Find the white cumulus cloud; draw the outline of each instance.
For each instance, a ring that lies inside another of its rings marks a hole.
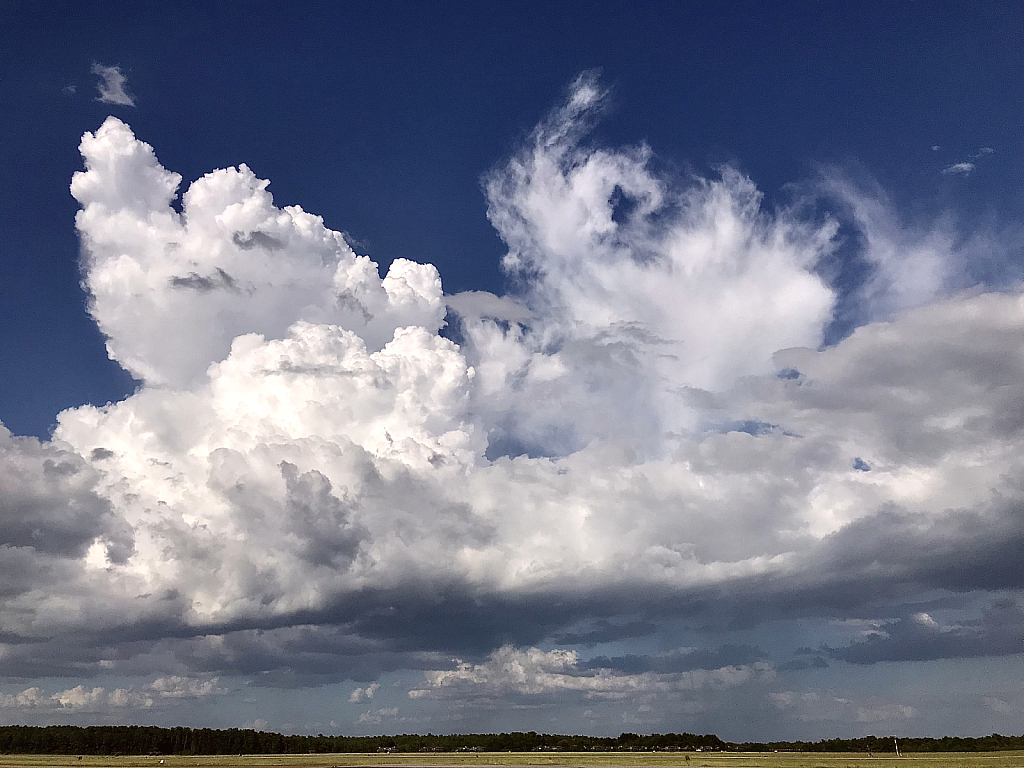
[[[223,694],[227,691],[218,685],[218,679],[174,675],[158,678],[142,688],[120,687],[109,691],[103,686],[79,685],[47,696],[40,687],[32,687],[15,694],[0,694],[0,708],[6,709],[54,711],[58,709],[96,713],[129,708],[136,709],[151,709],[162,699],[194,699]]]
[[[188,677],[177,660],[145,689],[69,688],[53,700],[69,710],[221,694],[217,677],[252,662],[292,673],[291,657],[329,647],[399,665],[382,644],[474,659],[452,670],[432,662],[420,698],[485,691],[527,696],[560,691],[591,698],[715,689],[768,675],[754,663],[668,673],[588,669],[571,650],[536,650],[551,633],[583,620],[632,615],[641,603],[652,619],[690,615],[699,604],[757,619],[773,610],[821,613],[919,591],[1013,588],[1006,553],[1020,550],[1024,428],[1018,383],[1024,378],[1024,302],[1019,287],[954,292],[956,244],[931,231],[908,231],[882,196],[844,191],[876,272],[859,298],[869,308],[863,325],[830,348],[822,345],[839,294],[819,269],[836,247],[837,222],[767,207],[752,180],[726,166],[712,178],[668,179],[653,170],[651,148],[595,149],[581,140],[604,98],[595,78],[584,75],[518,154],[486,177],[489,217],[509,248],[503,264],[519,289],[510,297],[476,292],[445,298],[435,267],[396,259],[385,276],[316,215],[274,203],[267,184],[245,166],[214,171],[188,186],[179,213],[173,202],[181,181],[123,122],[111,117],[80,143],[86,167],[72,181],[90,312],[106,337],[109,354],[142,383],[120,403],[63,411],[51,442],[0,434],[0,485],[5,501],[0,630],[25,640],[7,653],[58,665],[72,652],[60,643],[80,630],[113,644],[127,626],[140,643],[166,643],[203,672]],[[77,665],[95,664],[114,655],[100,642],[74,652]],[[351,692],[354,703],[372,699],[376,683]],[[457,344],[440,333],[448,310],[452,317]]]
[[[148,687],[148,690],[159,697],[176,699],[189,698],[201,698],[224,693],[225,689],[218,685],[218,678],[202,679],[178,675],[173,675],[155,679]]]
[[[349,702],[360,702],[372,699],[375,693],[381,686],[377,683],[373,683],[365,687],[358,687],[353,690],[349,697]]]
[[[951,164],[942,168],[942,173],[945,175],[968,175],[976,170],[976,164],[971,162],[964,161]]]
[[[356,256],[340,233],[326,229],[321,219],[296,207],[276,208],[265,182],[244,166],[214,172],[193,183],[184,195],[181,215],[170,205],[182,178],[160,166],[150,146],[136,139],[127,125],[111,116],[95,133],[86,133],[81,145],[87,171],[76,173],[70,190],[82,206],[76,221],[86,252],[86,281],[92,314],[108,339],[108,352],[136,377],[155,385],[186,385],[201,380],[210,364],[223,360],[236,336],[255,333],[279,339],[298,321],[340,325],[356,330],[372,352],[382,348],[399,326],[420,326],[435,332],[443,323],[444,309],[439,278],[434,267],[397,259],[383,281],[368,258]]]
[[[47,702],[47,698],[39,687],[33,686],[15,694],[0,694],[0,709],[33,709],[44,707]]]
[[[699,669],[676,672],[648,672],[630,674],[607,668],[590,669],[581,665],[577,651],[556,649],[546,652],[536,648],[519,648],[503,646],[492,653],[486,662],[480,664],[460,663],[452,670],[429,671],[425,675],[425,687],[410,690],[409,698],[469,698],[481,696],[500,697],[509,694],[536,696],[567,693],[595,699],[613,699],[700,690],[729,688],[757,680],[771,679],[773,672],[771,666],[760,662],[749,665],[728,666],[712,670]]]

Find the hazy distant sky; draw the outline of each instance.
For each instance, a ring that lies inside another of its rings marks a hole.
[[[0,12],[0,474],[0,723],[148,723],[350,734],[417,731],[714,732],[726,739],[1021,733],[1024,624],[1024,145],[1024,12],[1019,3],[312,3],[92,4],[27,3]]]

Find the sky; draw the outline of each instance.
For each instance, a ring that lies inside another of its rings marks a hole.
[[[588,3],[379,3],[39,4],[0,8],[0,724],[156,724],[344,734],[534,730],[559,733],[712,732],[727,740],[1021,733],[1024,626],[1024,145],[1024,11],[1019,3]]]

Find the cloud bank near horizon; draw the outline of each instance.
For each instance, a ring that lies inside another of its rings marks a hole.
[[[863,233],[867,279],[851,286],[828,277],[840,242],[837,218],[807,214],[807,201],[769,211],[752,181],[730,166],[713,178],[672,179],[655,172],[649,147],[596,148],[585,141],[606,97],[593,75],[584,75],[514,157],[485,176],[489,218],[509,248],[503,266],[515,291],[503,298],[480,292],[445,297],[435,267],[397,259],[385,275],[314,214],[276,206],[265,182],[244,165],[206,174],[177,198],[180,180],[116,117],[81,139],[85,168],[72,180],[90,310],[114,359],[141,382],[137,392],[120,403],[64,410],[50,442],[0,433],[0,498],[4,499],[0,667],[6,677],[160,676],[146,687],[10,694],[6,706],[84,708],[174,698],[156,683],[176,679],[188,697],[218,693],[217,676],[253,676],[282,687],[350,679],[366,682],[351,701],[371,700],[381,674],[404,669],[425,670],[412,699],[475,701],[554,694],[579,699],[673,699],[684,712],[735,686],[764,690],[776,673],[768,658],[709,650],[681,668],[594,666],[556,640],[632,627],[636,637],[664,621],[744,623],[863,614],[897,618],[903,602],[936,594],[979,596],[986,620],[946,631],[906,619],[886,631],[820,653],[862,665],[897,658],[948,658],[969,634],[968,655],[1003,653],[1022,584],[1024,308],[1020,285],[966,286],[964,245],[945,230],[904,228],[886,201],[834,176],[822,187]],[[865,722],[902,722],[915,708],[893,702],[863,707]],[[822,345],[841,307],[856,306],[860,324],[831,347]],[[807,702],[789,690],[771,700],[781,713]]]

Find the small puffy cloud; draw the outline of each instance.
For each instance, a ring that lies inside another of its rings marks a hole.
[[[926,612],[919,612],[911,615],[912,620],[922,625],[931,629],[935,629],[939,627],[938,623]]]
[[[92,74],[99,76],[97,86],[98,94],[97,101],[107,104],[126,106],[135,106],[134,97],[126,91],[127,79],[118,66],[109,66],[93,62],[91,70]]]
[[[88,688],[82,685],[78,685],[73,688],[54,694],[51,698],[59,703],[60,707],[73,710],[98,708],[107,702],[107,693],[103,687]]]
[[[375,682],[365,687],[358,687],[353,690],[349,697],[349,702],[360,702],[372,699],[377,690],[381,687],[379,684]]]
[[[980,148],[975,152],[971,154],[965,160],[945,166],[941,172],[944,175],[956,175],[967,176],[977,170],[979,161],[983,161],[989,156],[995,153],[995,149],[991,147],[986,146]]]
[[[92,688],[82,685],[78,685],[73,688],[55,693],[50,697],[61,709],[86,712],[99,712],[129,708],[138,709],[147,709],[153,707],[153,697],[144,693],[138,692],[125,688],[118,688],[109,692],[98,686]]]
[[[218,678],[202,679],[177,675],[173,675],[156,679],[148,686],[148,690],[162,698],[180,699],[185,698],[203,698],[214,695],[222,694],[227,691],[218,685]]]
[[[0,709],[36,709],[45,706],[48,700],[39,687],[31,687],[15,694],[0,694]]]
[[[968,175],[976,170],[976,166],[973,162],[959,162],[945,166],[942,170],[942,174],[947,175]]]
[[[107,706],[114,709],[129,708],[149,708],[153,706],[154,702],[152,696],[145,692],[137,692],[130,689],[119,688],[112,691],[107,695],[106,702]]]

